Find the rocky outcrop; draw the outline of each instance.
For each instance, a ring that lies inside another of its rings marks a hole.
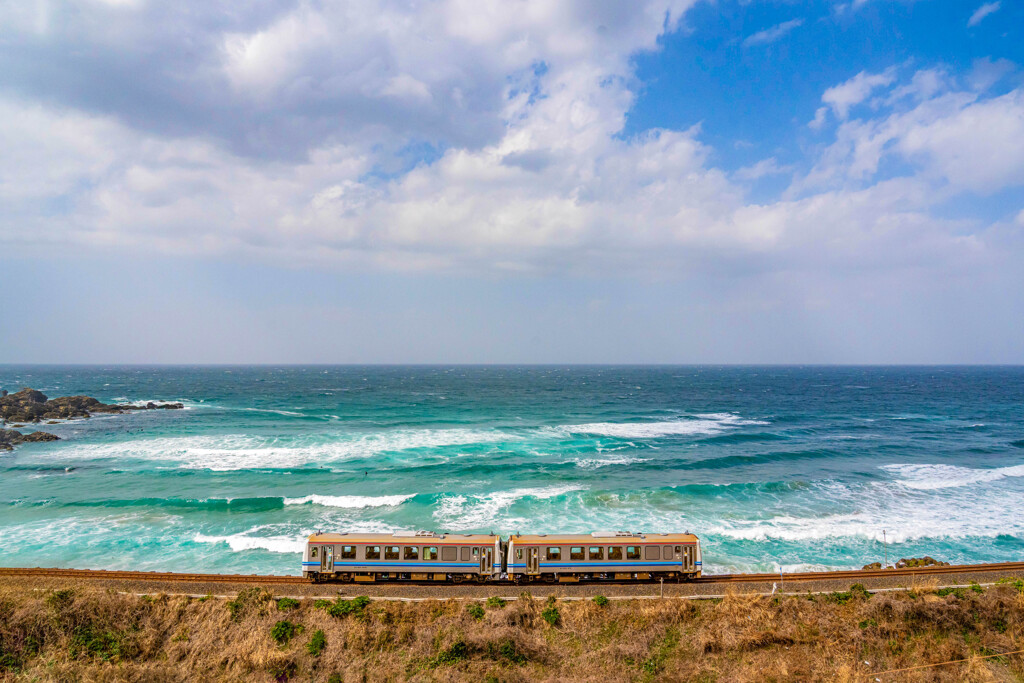
[[[28,434],[23,434],[14,430],[10,430],[0,429],[0,450],[12,450],[14,446],[22,443],[56,441],[60,439],[55,435],[44,432],[32,432]]]
[[[890,567],[894,568],[908,568],[937,566],[949,566],[949,562],[940,561],[929,556],[925,556],[920,558],[902,558]],[[861,570],[878,570],[883,568],[881,562],[875,562],[863,566]]]
[[[166,409],[183,409],[182,403],[162,403],[158,404],[151,402],[144,406],[113,404],[104,404],[95,398],[87,396],[72,396],[50,399],[40,391],[28,387],[12,394],[3,393],[0,397],[0,418],[11,423],[38,423],[44,420],[54,420],[89,417],[93,413],[123,413],[139,410]]]

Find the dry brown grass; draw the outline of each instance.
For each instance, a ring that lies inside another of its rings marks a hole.
[[[1024,648],[1024,598],[1013,585],[939,595],[933,585],[916,585],[911,593],[866,594],[857,591],[829,596],[770,598],[736,593],[719,600],[632,600],[600,606],[589,600],[555,602],[559,617],[553,626],[542,615],[553,603],[526,595],[502,608],[488,607],[478,619],[463,601],[375,602],[338,617],[304,599],[298,608],[280,611],[268,593],[253,588],[232,601],[171,596],[138,597],[89,589],[27,594],[0,586],[0,680],[7,681],[449,681],[754,681],[875,681],[868,673],[966,658],[964,663],[885,675],[882,681],[1024,681],[1024,657],[983,658],[979,656]],[[303,627],[287,645],[278,645],[270,631],[281,619]],[[307,644],[319,629],[325,634],[326,646],[318,657],[307,651]]]

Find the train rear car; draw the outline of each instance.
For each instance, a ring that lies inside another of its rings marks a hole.
[[[503,575],[504,544],[499,536],[478,534],[440,534],[430,531],[409,531],[389,534],[339,533],[315,534],[309,537],[304,550],[302,564],[303,576],[317,580],[332,580],[361,582],[400,581],[474,582],[497,580]]]
[[[693,534],[650,534],[623,532],[594,532],[590,534],[570,535],[515,535],[510,537],[507,546],[507,563],[509,579],[520,582],[632,581],[638,581],[662,578],[679,580],[696,578],[700,575],[702,563],[699,539]]]

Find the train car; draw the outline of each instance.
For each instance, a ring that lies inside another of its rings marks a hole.
[[[368,582],[385,581],[428,581],[473,582],[499,580],[504,575],[504,545],[500,536],[477,534],[440,534],[430,531],[409,531],[389,534],[351,533],[318,533],[309,537],[304,550],[302,564],[303,576],[317,581],[335,579],[342,581]]]
[[[614,531],[574,535],[513,535],[508,540],[506,562],[508,577],[515,582],[558,582],[565,583],[583,581],[638,581],[662,578],[682,580],[700,577],[702,563],[699,539],[693,534],[649,534]]]

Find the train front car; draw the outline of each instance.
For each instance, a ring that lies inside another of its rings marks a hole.
[[[663,578],[681,580],[700,576],[702,563],[699,539],[693,534],[648,534],[624,532],[594,532],[590,534],[570,535],[515,535],[510,537],[507,546],[507,559],[508,575],[513,581],[520,582],[636,581]]]
[[[361,582],[396,581],[476,582],[498,580],[502,575],[503,544],[499,536],[476,534],[440,534],[430,531],[409,531],[390,534],[336,533],[310,535],[304,550],[302,564],[303,576],[318,581],[332,580]]]

